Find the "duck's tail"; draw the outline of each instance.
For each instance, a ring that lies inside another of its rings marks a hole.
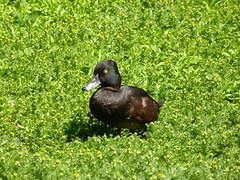
[[[164,104],[166,102],[162,101],[158,101],[157,103],[159,108],[161,108]]]

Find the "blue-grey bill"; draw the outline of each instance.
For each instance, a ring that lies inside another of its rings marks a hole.
[[[87,91],[88,91],[93,89],[99,85],[100,85],[100,81],[99,80],[98,75],[97,75],[93,76],[93,77],[86,86],[81,89]]]

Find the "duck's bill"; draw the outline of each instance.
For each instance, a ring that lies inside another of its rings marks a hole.
[[[99,80],[98,75],[97,75],[93,76],[93,77],[89,82],[89,83],[81,89],[84,91],[88,91],[93,89],[99,85],[100,85],[100,81]]]

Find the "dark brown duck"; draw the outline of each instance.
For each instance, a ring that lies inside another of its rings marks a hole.
[[[139,129],[145,127],[145,124],[157,120],[160,109],[164,102],[158,102],[151,98],[143,89],[131,86],[125,86],[121,85],[121,77],[117,67],[117,63],[111,60],[106,60],[98,63],[95,68],[93,77],[87,85],[82,89],[88,91],[100,85],[101,86],[97,90],[92,96],[90,100],[90,109],[92,114],[99,120],[110,125],[118,128]]]

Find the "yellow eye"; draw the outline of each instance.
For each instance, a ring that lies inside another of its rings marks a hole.
[[[103,71],[105,74],[109,72],[109,70],[108,69],[104,69]]]

